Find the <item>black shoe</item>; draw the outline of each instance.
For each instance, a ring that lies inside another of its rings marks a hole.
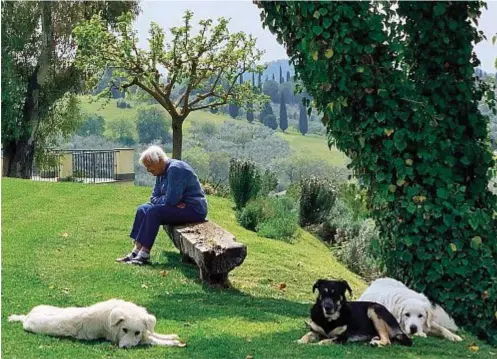
[[[147,265],[151,264],[150,257],[145,258],[145,257],[140,256],[136,256],[136,257],[127,262],[128,264],[139,265]]]
[[[137,257],[137,254],[134,252],[132,252],[121,258],[117,258],[116,261],[118,262],[122,262],[126,263],[131,261]]]

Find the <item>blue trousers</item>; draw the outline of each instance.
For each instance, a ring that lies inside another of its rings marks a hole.
[[[206,215],[204,214],[199,214],[192,206],[186,205],[186,207],[182,209],[175,206],[155,205],[148,203],[138,207],[130,236],[133,239],[146,248],[152,248],[161,225],[168,224],[182,224],[200,222],[205,221]]]

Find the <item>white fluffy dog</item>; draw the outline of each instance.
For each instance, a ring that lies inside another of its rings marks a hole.
[[[31,332],[56,336],[65,336],[83,340],[106,339],[122,348],[126,348],[144,344],[185,347],[185,345],[176,334],[164,335],[153,332],[157,321],[155,316],[148,313],[146,309],[133,303],[117,299],[112,299],[87,307],[74,307],[62,308],[45,305],[36,306],[26,315],[10,315],[8,321],[22,321],[24,330]]]
[[[433,306],[426,296],[410,289],[402,283],[392,278],[381,278],[374,281],[361,296],[358,301],[371,301],[379,303],[385,306],[397,319],[406,333],[423,337],[425,337],[429,334],[441,337],[453,341],[462,341],[461,337],[451,332],[450,330],[457,332],[458,328],[453,319],[438,305]]]

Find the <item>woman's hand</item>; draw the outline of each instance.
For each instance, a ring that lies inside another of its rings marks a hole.
[[[176,206],[181,209],[184,209],[186,206],[186,204],[182,202],[181,202],[176,205]]]

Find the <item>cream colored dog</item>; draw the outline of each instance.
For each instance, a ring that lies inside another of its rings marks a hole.
[[[371,301],[379,303],[386,307],[396,318],[405,332],[418,336],[425,337],[429,334],[441,337],[453,341],[462,341],[461,337],[451,332],[450,330],[457,332],[458,328],[453,319],[438,305],[433,306],[426,296],[410,289],[402,283],[392,278],[381,278],[374,281],[361,296],[358,301]]]
[[[112,299],[87,307],[74,307],[62,308],[45,305],[36,306],[26,315],[10,315],[8,321],[22,321],[24,330],[31,332],[56,336],[65,336],[83,340],[106,339],[122,348],[126,348],[144,344],[185,347],[185,345],[176,334],[164,335],[153,332],[157,321],[155,316],[148,313],[146,309],[135,304],[118,299]]]

